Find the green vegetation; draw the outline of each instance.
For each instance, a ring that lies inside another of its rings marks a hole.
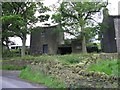
[[[18,56],[10,57],[5,57],[3,58],[3,62],[15,60],[34,60],[35,58],[36,57],[29,55],[27,55],[23,57]]]
[[[106,9],[108,3],[101,2],[95,3],[97,2],[89,2],[91,0],[88,0],[88,2],[76,2],[77,3],[69,2],[63,2],[61,3],[59,9],[58,7],[58,12],[57,12],[53,15],[53,19],[63,27],[64,27],[64,32],[66,32],[72,35],[76,36],[76,37],[81,39],[82,47],[82,52],[85,53],[87,52],[86,47],[86,41],[88,41],[92,38],[96,36],[96,34],[100,33],[102,29],[101,28],[103,27],[102,23],[99,22],[99,23],[93,18],[95,17],[92,17],[94,14],[99,12],[103,9]],[[69,27],[69,29],[67,28],[65,27]],[[79,29],[80,27],[80,31]],[[95,22],[97,23],[94,23]]]
[[[97,78],[99,79],[100,77],[100,80],[107,78],[106,80],[111,80],[111,82],[113,82],[119,77],[117,77],[119,72],[118,71],[118,67],[120,64],[120,62],[117,61],[117,59],[113,59],[112,56],[110,56],[111,60],[102,60],[99,56],[99,54],[92,53],[90,54],[79,54],[61,55],[50,55],[32,56],[26,56],[22,58],[20,57],[11,58],[7,58],[7,60],[3,60],[2,62],[3,66],[2,69],[7,70],[22,70],[21,75],[20,73],[20,78],[25,79],[29,81],[41,84],[43,84],[48,87],[53,88],[60,88],[71,87],[72,84],[72,87],[87,87],[85,86],[89,84],[89,80],[87,84],[86,81],[89,77],[91,80],[91,81],[96,79]],[[78,85],[76,84],[79,84],[79,81],[85,82]],[[104,86],[101,81],[99,84],[101,83],[101,86]],[[112,76],[116,78],[115,79],[113,78],[112,77]],[[107,83],[110,81],[106,82]],[[103,72],[105,73],[102,73]]]
[[[53,77],[49,76],[46,75],[41,72],[37,72],[36,70],[36,73],[34,73],[31,71],[31,67],[29,65],[26,69],[22,70],[22,73],[20,75],[21,78],[26,79],[28,80],[36,83],[43,84],[48,87],[51,88],[66,88],[66,86],[64,82]]]
[[[78,63],[85,58],[85,57],[81,55],[81,56],[78,54],[74,55],[76,54],[72,54],[70,55],[66,55],[60,56],[56,56],[57,59],[63,63],[68,64],[74,64]]]
[[[38,22],[36,21],[41,21],[41,22],[45,21],[45,19],[49,16],[43,15],[38,17],[40,18],[36,18],[34,15],[37,10],[40,12],[38,13],[43,13],[49,10],[50,9],[45,6],[44,6],[42,2],[37,3],[33,2],[5,2],[7,3],[2,3],[2,17],[0,18],[2,21],[2,27],[3,25],[2,30],[3,28],[2,35],[2,44],[6,47],[8,51],[8,47],[10,43],[9,37],[12,37],[17,36],[21,38],[22,42],[21,55],[21,56],[25,56],[25,52],[26,46],[25,48],[26,39],[26,35],[30,33],[32,31],[34,23]],[[31,27],[27,27],[28,24],[31,24]],[[39,6],[39,10],[37,9]],[[3,43],[4,42],[6,43]]]
[[[2,70],[21,70],[26,68],[26,66],[22,66],[14,65],[2,65],[4,66],[0,67]]]
[[[44,55],[36,57],[34,57],[34,60],[38,60],[36,61],[43,60],[56,60],[62,63],[63,64],[68,64],[68,65],[72,64],[76,64],[87,58],[91,56],[91,54],[69,54],[67,55],[54,55],[50,56],[48,55]]]
[[[107,73],[105,74],[117,76],[120,75],[120,74],[117,73],[120,73],[118,70],[120,69],[119,65],[120,67],[120,61],[118,60],[102,60],[98,62],[90,65],[87,69],[89,71],[102,72]]]
[[[43,84],[51,88],[63,88],[67,86],[68,87],[77,87],[75,88],[82,87],[90,87],[93,85],[89,86],[88,85],[92,82],[87,81],[88,78],[92,81],[97,83],[98,87],[103,87],[106,85],[102,82],[104,82],[104,80],[112,80],[105,83],[108,84],[108,83],[112,85],[112,84],[110,83],[115,81],[115,88],[117,85],[115,80],[118,78],[118,64],[117,59],[109,60],[104,60],[100,59],[99,55],[97,54],[72,54],[70,55],[61,55],[63,56],[57,55],[50,56],[48,55],[44,55],[36,57],[34,57],[34,59],[28,67],[23,70],[22,71],[20,75],[21,78],[34,82],[41,84]],[[100,79],[101,80],[100,82],[96,82],[96,79]],[[84,83],[78,83],[82,81]],[[102,73],[103,71],[105,73]],[[88,62],[87,64],[85,63]],[[114,78],[111,77],[113,76]],[[58,81],[61,80],[60,82]],[[99,73],[100,71],[101,73]]]
[[[20,51],[18,50],[11,50],[13,51],[4,50],[3,54],[2,52],[2,57],[5,58],[10,57],[8,58],[12,57],[16,57],[20,56]]]
[[[3,62],[15,60],[28,60],[29,61],[30,60],[35,61],[48,60],[55,60],[59,61],[64,64],[75,64],[80,62],[80,61],[85,59],[86,58],[90,57],[92,54],[71,54],[67,55],[50,55],[52,56],[48,55],[34,56],[27,55],[27,56],[20,58],[22,57],[13,57],[9,58],[11,57],[7,58],[9,57],[5,58],[5,60],[3,60]]]

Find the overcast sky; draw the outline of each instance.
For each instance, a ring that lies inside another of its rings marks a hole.
[[[109,14],[112,15],[118,15],[119,14],[120,16],[120,0],[109,0],[109,4],[110,2],[111,4],[110,3],[108,7],[109,11]],[[119,1],[119,5],[118,7],[118,3]],[[118,12],[119,12],[119,13],[118,14]]]
[[[110,15],[118,15],[119,14],[120,15],[120,11],[119,10],[120,9],[120,6],[119,6],[119,9],[118,9],[118,3],[120,0],[109,0],[109,5],[108,5],[109,13]],[[52,6],[53,4],[56,4],[58,0],[44,0],[44,3],[46,6]],[[17,38],[13,38],[14,37],[10,38],[11,39],[11,41],[14,41],[17,45],[22,45],[22,42],[21,39],[18,37]],[[30,45],[30,35],[27,36],[27,41],[26,41],[26,44],[28,46]],[[37,12],[36,15],[40,15]],[[38,23],[37,25],[40,25],[40,23]],[[119,4],[120,5],[120,3]],[[119,13],[118,13],[119,12]]]
[[[110,15],[118,15],[118,3],[120,0],[108,0],[109,4],[108,7]],[[57,3],[59,0],[51,0],[47,1],[49,0],[44,0],[44,4],[47,6],[50,6]],[[82,0],[78,0],[76,1],[80,1]],[[68,1],[69,1],[70,0],[68,0]],[[74,0],[74,1],[75,1],[76,0]]]

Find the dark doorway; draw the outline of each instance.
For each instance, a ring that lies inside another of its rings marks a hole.
[[[58,54],[64,55],[65,54],[71,54],[72,52],[72,48],[68,46],[64,47],[58,47]]]
[[[43,45],[43,53],[47,54],[48,52],[48,44],[44,44],[46,45]]]

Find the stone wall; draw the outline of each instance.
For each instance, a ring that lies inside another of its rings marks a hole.
[[[117,17],[113,17],[115,18],[114,21],[115,28],[116,36],[117,48],[117,52],[119,52],[120,54],[120,16],[115,16]]]
[[[62,43],[63,41],[63,33],[58,31],[56,30],[58,30],[58,26],[52,26],[50,27],[41,27],[36,30],[38,31],[33,32],[31,35],[31,43],[30,50],[31,54],[43,54],[44,53],[43,49],[43,45],[47,45],[48,49],[46,54],[57,54],[58,45]]]
[[[82,45],[81,40],[79,40],[75,39],[77,40],[72,40],[71,46],[72,48],[72,53],[78,53],[82,52]]]
[[[101,58],[103,60],[107,60],[107,59],[111,60],[116,59],[118,58],[118,54],[116,53],[101,53],[100,55],[99,53],[99,58]]]
[[[117,52],[116,42],[115,37],[116,39],[115,32],[114,19],[114,17],[110,16],[104,16],[103,23],[105,26],[105,30],[104,28],[101,42],[102,47],[102,51],[106,53],[113,53]]]
[[[109,15],[107,10],[104,10],[103,13],[104,18],[103,19],[103,23],[105,26],[104,30],[103,31],[101,43],[102,47],[102,51],[106,53],[113,53],[117,52],[120,53],[120,15],[116,15],[112,16]],[[119,3],[120,5],[120,2]]]
[[[67,65],[63,64],[60,62],[56,60],[50,59],[52,60],[43,60],[33,61],[30,66],[31,68],[31,72],[34,74],[36,74],[36,72],[41,72],[45,74],[46,75],[54,77],[60,80],[65,81],[65,85],[66,84],[68,88],[117,88],[118,86],[118,77],[116,76],[109,76],[106,74],[102,72],[103,73],[99,72],[89,71],[89,72],[84,69],[87,67],[86,62],[88,61],[84,60],[79,63],[72,65]],[[91,63],[91,64],[95,62],[90,62],[88,65]],[[92,59],[90,58],[89,58],[90,60]],[[94,57],[93,55],[92,57]]]

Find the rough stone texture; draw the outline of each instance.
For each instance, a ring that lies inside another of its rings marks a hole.
[[[100,58],[103,60],[109,59],[110,60],[117,59],[118,55],[117,53],[102,53],[99,55],[99,59]]]
[[[120,16],[115,16],[114,19],[115,17],[114,21],[115,27],[116,36],[117,48],[117,52],[120,53]]]
[[[55,77],[61,80],[65,81],[66,85],[70,88],[70,87],[72,88],[76,87],[74,88],[83,88],[81,87],[86,88],[117,88],[118,86],[118,78],[113,76],[110,76],[110,77],[104,73],[96,72],[87,72],[83,69],[85,68],[83,64],[83,66],[82,67],[80,63],[79,65],[77,64],[73,66],[70,66],[64,65],[57,61],[53,60],[46,60],[48,61],[42,60],[44,61],[41,61],[37,63],[32,63],[31,67],[31,71],[34,73],[38,72],[42,72],[47,75]],[[83,62],[84,65],[86,62]]]
[[[72,45],[72,53],[78,53],[82,52],[82,43],[79,42],[82,40],[79,40],[75,39],[77,40],[72,40],[71,47]]]
[[[114,21],[114,17],[110,16],[104,16],[103,22],[105,26],[105,30],[103,30],[102,40],[101,41],[102,47],[102,51],[106,53],[112,53],[117,52],[116,42],[115,37],[115,32]]]
[[[103,22],[105,26],[106,24],[107,28],[105,28],[103,35],[102,42],[101,40],[102,44],[102,48],[103,52],[108,53],[112,53],[116,52],[120,53],[120,15],[114,16],[104,15],[104,17]]]
[[[48,45],[48,49],[46,54],[57,54],[58,45],[60,45],[63,41],[63,33],[56,30],[57,28],[58,30],[58,26],[53,26],[49,27],[41,27],[36,31],[31,34],[31,42],[30,46],[31,44],[30,49],[30,53],[33,54],[43,54],[44,53],[43,49],[43,45]]]

